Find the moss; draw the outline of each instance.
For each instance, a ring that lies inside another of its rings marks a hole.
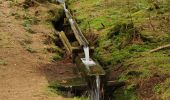
[[[97,0],[69,0],[69,8],[72,10],[82,29],[86,31],[89,26],[88,23],[90,23],[91,30],[95,30],[99,33],[99,37],[98,44],[93,57],[97,59],[100,63],[102,65],[107,68],[114,67],[118,64],[123,63],[123,70],[120,75],[117,76],[117,80],[121,81],[124,80],[130,84],[134,84],[135,85],[142,80],[146,78],[150,77],[154,75],[154,73],[167,74],[170,72],[169,68],[170,64],[170,60],[168,54],[169,54],[168,50],[163,50],[156,53],[146,53],[150,50],[162,45],[169,43],[170,38],[169,32],[168,23],[164,23],[170,19],[164,18],[164,17],[170,14],[168,4],[168,0],[161,1],[133,0],[121,0],[117,1],[113,0],[104,0],[106,1],[101,0],[95,1]],[[116,96],[123,99],[133,100],[138,96],[134,93],[138,92],[128,87],[133,87],[128,85],[122,89],[122,95]],[[155,86],[155,91],[160,91],[159,86]],[[167,98],[168,96],[166,92],[164,92],[165,94],[163,97]]]
[[[80,77],[76,77],[76,78],[65,79],[61,80],[56,80],[51,83],[50,83],[49,87],[52,88],[56,89],[60,87],[64,87],[62,86],[67,87],[74,86],[78,86],[84,84],[82,85],[86,84],[85,80],[84,79]]]
[[[66,97],[71,96],[67,93],[76,93],[76,89],[81,90],[81,86],[82,87],[86,86],[86,83],[84,79],[80,77],[74,77],[76,78],[71,78],[58,80],[54,80],[48,84],[50,85],[48,86],[51,91],[52,92]],[[77,100],[83,100],[81,99],[85,100],[88,100],[88,97],[86,95],[82,95],[82,96],[71,98]],[[79,91],[77,92],[81,92],[83,91]]]
[[[162,99],[167,100],[170,98],[170,88],[169,90],[170,82],[170,78],[168,78],[165,82],[161,84],[161,88],[162,86],[161,91],[163,92],[162,95]]]
[[[136,85],[132,84],[130,85],[129,85],[125,87],[123,87],[118,90],[114,92],[114,100],[138,100],[137,97],[137,95],[135,93],[135,86]]]
[[[153,89],[155,93],[156,92],[159,96],[160,94],[162,98],[160,99],[167,100],[170,98],[170,88],[169,90],[170,82],[170,78],[167,78],[165,81],[159,84],[155,85]]]
[[[51,58],[51,60],[55,62],[56,61],[61,60],[63,58],[57,53],[55,53]]]
[[[170,63],[169,63],[170,59],[166,54],[163,54],[158,52],[158,53],[149,54],[145,54],[141,55],[141,57],[129,59],[128,62],[128,63],[140,65],[140,66],[145,67],[149,65],[154,65],[158,67],[159,67],[163,64],[167,63],[167,64],[170,64]]]
[[[105,42],[107,41],[103,42],[107,44],[102,44],[103,46],[103,48],[98,48],[96,49],[96,53],[94,55],[95,58],[102,64],[106,66],[111,65],[116,65],[116,64],[124,62],[124,60],[128,59],[136,55],[137,53],[147,51],[149,47],[146,45],[136,45],[138,44],[130,45],[128,46],[123,49],[121,49],[121,50],[112,45],[108,44],[111,42]]]

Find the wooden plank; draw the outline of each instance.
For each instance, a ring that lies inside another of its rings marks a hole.
[[[63,31],[59,33],[59,36],[67,51],[71,54],[72,52],[72,47],[64,32]]]
[[[84,76],[85,77],[90,76],[103,75],[101,76],[105,75],[105,72],[103,68],[97,63],[95,64],[97,65],[91,66],[90,66],[88,70],[87,68],[81,60],[81,57],[77,56],[75,59],[75,62],[83,77]]]
[[[72,29],[75,36],[77,40],[81,46],[87,46],[89,43],[88,42],[82,33],[79,27],[78,26],[78,25],[74,19],[73,18],[71,14],[67,9],[65,12],[66,14],[67,19],[68,18]],[[72,19],[73,23],[71,21]]]

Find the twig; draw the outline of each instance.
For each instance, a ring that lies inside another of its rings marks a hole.
[[[168,45],[161,46],[155,49],[153,49],[149,51],[150,53],[158,51],[162,49],[169,48],[170,48],[170,44],[166,44]]]

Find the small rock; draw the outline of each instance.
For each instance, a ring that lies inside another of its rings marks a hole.
[[[59,72],[59,74],[63,74],[63,72]]]

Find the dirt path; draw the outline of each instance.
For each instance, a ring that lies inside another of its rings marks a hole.
[[[48,82],[46,76],[41,73],[37,69],[37,68],[42,66],[43,65],[49,64],[49,60],[50,54],[46,53],[43,53],[43,47],[45,46],[42,42],[41,36],[43,35],[39,33],[35,34],[31,34],[31,35],[25,31],[22,25],[22,21],[21,20],[17,20],[12,16],[11,15],[12,12],[18,10],[14,7],[10,7],[10,0],[9,1],[5,0],[0,0],[0,100],[66,100],[62,97],[56,95],[47,90]],[[32,53],[30,52],[20,44],[22,43],[20,42],[30,39],[32,47],[38,52],[36,53]]]

